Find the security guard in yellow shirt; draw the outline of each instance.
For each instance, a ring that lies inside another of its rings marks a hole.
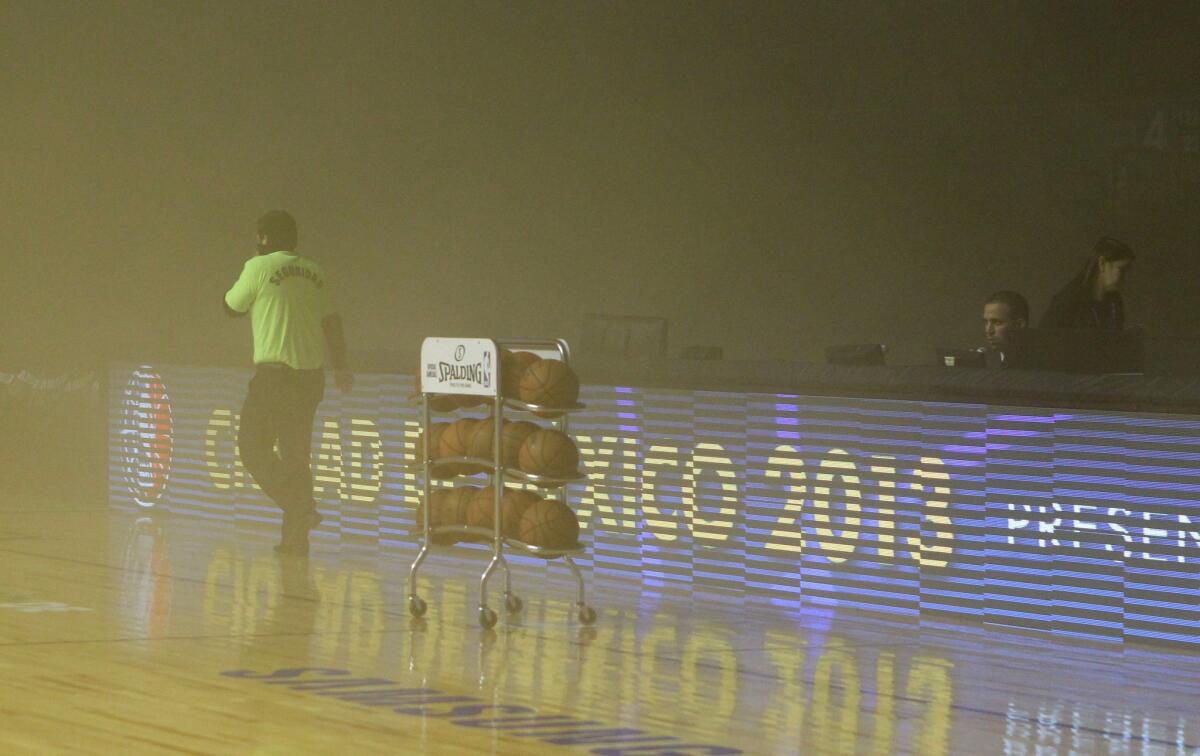
[[[283,510],[282,540],[275,550],[296,555],[307,555],[309,531],[321,521],[312,492],[311,457],[312,424],[325,387],[325,348],[329,352],[337,387],[346,393],[353,388],[353,374],[348,370],[342,322],[325,271],[316,262],[295,253],[298,237],[296,222],[289,212],[274,209],[261,217],[257,225],[258,255],[246,262],[240,276],[224,298],[226,312],[232,316],[250,315],[254,342],[255,369],[241,413],[237,447],[244,466],[265,493]]]

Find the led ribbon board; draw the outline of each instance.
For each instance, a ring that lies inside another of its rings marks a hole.
[[[929,613],[969,616],[990,623],[1118,641],[1131,637],[1200,645],[1200,417],[1016,408],[969,404],[584,386],[585,411],[572,415],[572,427],[588,477],[573,496],[588,553],[580,564],[653,584],[672,583],[722,587],[768,597],[785,606],[811,601],[917,618]],[[110,382],[110,495],[115,506],[146,507],[145,484],[129,470],[155,470],[155,506],[199,517],[276,523],[280,514],[242,469],[235,450],[238,413],[248,372],[231,368],[115,367]],[[405,467],[413,460],[419,427],[413,376],[364,375],[350,396],[331,391],[320,408],[314,430],[313,479],[326,519],[321,534],[415,549],[419,480]],[[145,436],[146,416],[158,417],[169,394],[171,422],[154,422],[154,444],[128,442]],[[154,392],[128,390],[153,373]]]

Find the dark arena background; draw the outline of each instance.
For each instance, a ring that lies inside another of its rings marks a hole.
[[[956,754],[1200,756],[1200,121],[1200,4],[1194,0],[753,0],[406,0],[304,1],[0,0],[0,734],[0,753],[394,754],[659,756]]]

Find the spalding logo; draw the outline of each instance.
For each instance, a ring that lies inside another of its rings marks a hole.
[[[173,425],[170,401],[161,378],[150,366],[141,366],[134,373],[124,391],[120,421],[121,455],[125,480],[135,500],[143,507],[151,507],[157,504],[166,490],[170,474],[173,446]]]

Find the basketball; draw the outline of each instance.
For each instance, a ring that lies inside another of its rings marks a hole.
[[[450,424],[445,422],[431,424],[429,431],[429,448],[431,455],[431,461],[435,462],[441,457],[440,446],[441,437]],[[451,466],[441,466],[433,468],[432,475],[433,479],[444,479],[452,477],[457,474],[457,469]],[[423,432],[416,440],[414,458],[417,464],[421,464],[423,460]]]
[[[564,361],[548,359],[540,359],[527,367],[522,374],[518,386],[518,395],[521,401],[531,404],[549,407],[568,407],[577,403],[579,394],[579,381],[575,373]]]
[[[518,397],[520,380],[528,367],[540,359],[535,353],[527,351],[506,351],[502,354],[502,394],[507,397]]]
[[[579,525],[575,513],[563,502],[551,499],[534,501],[526,509],[520,521],[520,540],[527,544],[543,548],[560,549],[567,549],[575,547],[578,541]]]
[[[434,525],[467,525],[466,514],[467,506],[479,488],[471,486],[453,487],[439,490],[443,494],[441,514],[437,509],[437,503],[435,500],[434,519]],[[470,541],[474,539],[456,534],[442,536],[449,543],[454,543],[460,541]]]
[[[520,489],[510,488],[505,491],[502,503],[502,530],[505,537],[520,539],[520,528],[523,516],[526,510],[536,502],[541,501],[541,497],[531,491]]]
[[[471,435],[479,421],[472,418],[462,418],[449,424],[447,428],[441,433],[439,440],[439,458],[463,457],[468,455],[468,449]],[[455,465],[453,469],[453,474],[463,474],[472,471],[461,465]]]
[[[462,486],[449,489],[452,493],[447,497],[446,524],[464,525],[468,523],[468,512],[469,504],[480,489],[476,486]]]
[[[431,528],[457,524],[457,503],[454,498],[454,492],[458,490],[442,488],[431,492],[430,521]],[[451,545],[457,541],[457,536],[453,534],[432,535],[430,541],[436,545]],[[424,502],[418,506],[416,518],[416,527],[419,534],[424,533]]]
[[[527,508],[542,499],[532,491],[505,487],[501,504],[501,512],[502,534],[507,537],[519,538],[522,519]],[[476,491],[468,504],[467,515],[467,524],[488,529],[494,528],[494,486],[488,486]]]
[[[457,397],[450,395],[430,395],[430,409],[437,412],[450,412],[458,407],[457,401]]]
[[[502,459],[504,466],[512,468],[519,468],[519,451],[528,437],[540,429],[538,425],[529,421],[516,421],[505,424],[502,429]]]
[[[449,489],[450,493],[447,498],[447,524],[462,525],[467,525],[469,505],[479,490],[477,486],[462,486]],[[478,540],[475,536],[468,535],[457,536],[456,541],[473,542]]]
[[[578,450],[573,441],[565,434],[557,430],[546,428],[539,428],[528,436],[520,447],[518,456],[520,469],[531,474],[549,477],[570,477],[577,471],[579,460]]]
[[[491,459],[493,455],[493,442],[495,430],[495,422],[493,418],[487,418],[479,421],[475,426],[468,443],[468,456],[484,459]],[[508,425],[508,421],[504,422],[504,428]]]
[[[492,516],[494,505],[492,498],[494,487],[488,486],[477,490],[466,504],[466,524],[470,526],[488,529],[492,529]]]
[[[502,465],[514,468],[519,465],[519,449],[527,437],[538,429],[537,425],[528,421],[505,421],[502,427]],[[486,459],[493,459],[494,421],[490,418],[479,422],[472,435],[469,445],[470,456]]]
[[[464,394],[450,396],[456,408],[470,408],[490,403],[490,397],[477,395],[470,395]]]
[[[441,434],[439,440],[439,449],[442,458],[467,456],[470,438],[476,425],[481,421],[473,418],[461,418],[449,424]]]
[[[494,485],[476,489],[467,505],[467,525],[492,530],[494,526]]]
[[[437,422],[431,424],[429,428],[429,440],[428,444],[432,459],[436,460],[440,455],[439,445],[441,436],[450,423],[443,422]],[[414,459],[418,464],[424,461],[423,452],[424,447],[423,443],[425,434],[423,430],[418,436],[416,440],[414,452]]]

